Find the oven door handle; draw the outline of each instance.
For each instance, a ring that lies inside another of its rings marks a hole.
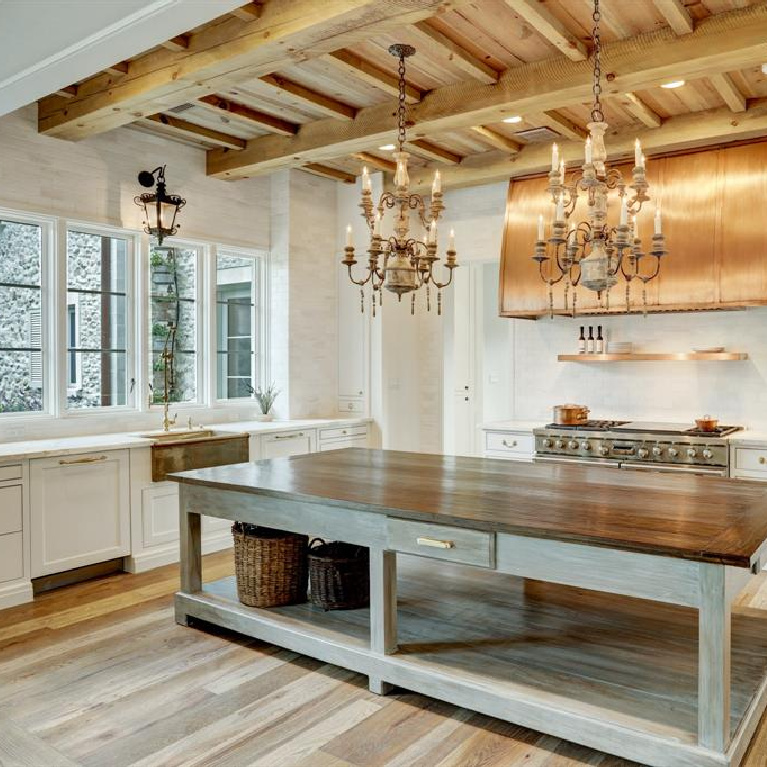
[[[562,465],[570,464],[619,468],[621,464],[615,460],[596,458],[578,458],[566,456],[560,456],[536,455],[533,459],[533,463],[556,463]]]
[[[689,466],[667,465],[647,463],[621,463],[619,467],[623,470],[646,471],[653,471],[669,473],[679,473],[694,474],[726,477],[728,473],[726,469],[722,467]]]

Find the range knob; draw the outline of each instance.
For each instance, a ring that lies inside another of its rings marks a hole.
[[[662,448],[659,446],[654,446],[652,449],[652,455],[656,457],[660,457],[662,454]]]
[[[703,450],[702,454],[705,459],[711,459],[713,456],[713,452],[709,449],[707,448]]]
[[[589,442],[587,440],[583,440],[582,442],[581,440],[580,446],[582,450],[590,450],[591,446]]]
[[[574,450],[578,448],[578,442],[575,440],[570,440],[568,444],[569,448]]]
[[[697,455],[697,450],[694,448],[688,448],[687,451],[687,456],[690,458],[695,458]]]
[[[548,448],[552,447],[552,440],[548,438],[544,438],[542,441],[542,445],[544,448]]]
[[[563,449],[565,446],[565,442],[561,439],[556,441],[556,448],[559,449]]]
[[[609,453],[609,448],[606,446],[601,446],[598,451],[601,456],[607,456]]]
[[[646,448],[639,448],[637,453],[639,458],[647,458],[649,454],[649,450]]]
[[[678,449],[674,447],[670,447],[668,450],[668,455],[673,458],[678,457],[679,453]]]

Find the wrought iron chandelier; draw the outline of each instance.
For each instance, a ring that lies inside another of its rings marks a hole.
[[[549,237],[545,239],[544,216],[539,215],[534,260],[538,263],[541,278],[548,285],[550,316],[554,314],[554,285],[564,282],[564,308],[575,316],[577,304],[577,286],[582,286],[597,293],[600,307],[609,309],[610,290],[622,275],[625,282],[625,304],[627,313],[631,307],[631,285],[636,280],[642,284],[642,300],[645,311],[647,304],[647,284],[659,275],[663,255],[667,254],[661,223],[660,207],[655,205],[654,230],[649,254],[645,254],[636,219],[645,202],[650,201],[646,172],[646,163],[639,140],[635,140],[634,163],[631,182],[628,187],[634,194],[630,196],[620,169],[607,167],[604,134],[608,127],[602,109],[600,56],[601,52],[599,0],[594,0],[593,26],[594,57],[593,104],[585,147],[585,160],[580,173],[576,172],[568,183],[564,160],[560,158],[557,144],[553,145],[548,188],[553,204],[553,214]],[[611,226],[607,223],[609,194],[614,189],[620,209],[618,226]],[[577,221],[573,215],[580,192],[586,193],[588,208],[585,221]],[[649,269],[642,268],[647,255],[655,259]]]
[[[396,161],[395,192],[383,192],[374,210],[370,175],[367,168],[363,168],[361,210],[370,230],[369,254],[367,271],[363,278],[355,279],[352,270],[356,263],[351,225],[347,225],[345,255],[341,262],[347,268],[351,283],[360,286],[361,311],[364,312],[365,286],[370,285],[371,312],[375,317],[376,295],[381,306],[383,289],[396,293],[400,301],[405,293],[411,293],[411,314],[415,313],[416,292],[425,286],[427,312],[431,309],[430,287],[437,289],[437,313],[442,314],[442,290],[451,284],[454,270],[457,266],[453,231],[451,230],[446,251],[445,266],[448,270],[448,278],[442,283],[434,276],[434,265],[439,260],[437,223],[444,208],[440,172],[435,172],[428,214],[422,195],[409,192],[408,160],[409,154],[404,148],[407,138],[405,60],[415,53],[415,48],[405,44],[390,45],[389,52],[399,60],[398,141],[398,149],[393,154]],[[394,209],[392,226],[393,234],[385,240],[380,233],[385,211]],[[420,239],[411,235],[411,212],[415,212],[416,219],[424,228]]]
[[[175,235],[179,227],[176,223],[176,219],[178,212],[186,203],[185,199],[178,195],[167,193],[165,182],[165,166],[159,166],[152,171],[141,171],[138,175],[138,181],[144,187],[151,188],[156,183],[156,189],[152,192],[146,192],[134,198],[134,203],[143,209],[144,217],[144,231],[156,237],[158,245],[162,245],[164,238]]]

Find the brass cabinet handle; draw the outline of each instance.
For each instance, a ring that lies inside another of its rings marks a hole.
[[[764,464],[767,463],[767,458],[763,457],[765,456],[760,456],[758,460],[760,464]]]
[[[506,448],[516,447],[518,443],[517,444],[517,440],[513,440],[510,444],[505,438],[502,442],[503,446],[508,447]]]
[[[443,540],[427,537],[418,537],[416,540],[417,545],[436,548],[451,549],[455,547],[453,540]]]
[[[87,464],[106,461],[108,456],[102,455],[98,456],[87,457],[71,460],[59,459],[59,465],[72,465]]]
[[[273,438],[275,440],[285,440],[296,439],[304,436],[303,432],[297,434],[283,435],[274,435]]]

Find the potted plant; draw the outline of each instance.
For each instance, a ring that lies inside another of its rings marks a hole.
[[[279,392],[274,383],[272,383],[263,389],[248,386],[248,390],[258,403],[262,414],[256,416],[256,420],[261,421],[270,421],[274,419],[271,410]]]

